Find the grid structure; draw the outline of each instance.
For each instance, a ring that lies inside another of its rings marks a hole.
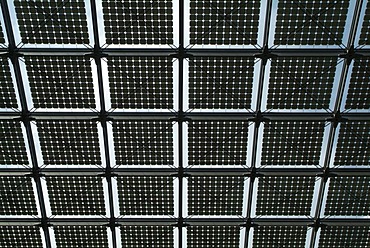
[[[116,1],[96,0],[60,1],[0,0],[0,247],[60,248],[67,247],[108,247],[209,248],[300,247],[304,248],[345,247],[363,248],[370,245],[369,195],[370,171],[369,33],[369,0],[299,0],[202,1],[198,0]]]

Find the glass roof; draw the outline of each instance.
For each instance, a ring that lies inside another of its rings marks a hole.
[[[337,246],[361,248],[370,246],[370,37],[370,0],[223,0],[135,0],[118,1],[96,0],[7,0],[0,3],[0,247],[61,248],[65,247],[150,248],[216,248],[291,247],[320,248]]]

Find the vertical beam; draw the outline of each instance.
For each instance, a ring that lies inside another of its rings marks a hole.
[[[334,117],[338,116],[339,118],[333,118],[331,125],[328,139],[328,143],[323,166],[323,171],[322,178],[318,192],[318,198],[316,206],[314,220],[316,225],[313,225],[313,229],[310,242],[310,248],[314,248],[315,246],[318,231],[321,226],[320,216],[322,211],[325,191],[326,188],[330,170],[330,162],[333,151],[333,147],[335,139],[335,135],[337,131],[338,123],[340,121],[340,112],[347,80],[350,65],[353,60],[353,49],[361,11],[363,4],[363,0],[356,0],[356,4],[355,7],[348,40],[347,45],[347,54],[344,61],[341,74],[339,81],[339,85],[334,105],[333,113]]]
[[[98,25],[98,21],[96,4],[95,0],[90,0],[91,9],[91,13],[93,27],[94,45],[94,51],[92,55],[96,64],[97,69],[98,85],[99,90],[100,110],[100,117],[99,119],[102,126],[103,135],[103,139],[105,158],[106,163],[105,176],[107,183],[108,187],[109,209],[110,220],[109,225],[112,234],[113,244],[113,248],[117,248],[117,240],[116,227],[117,225],[115,217],[114,204],[113,192],[112,179],[112,170],[110,158],[109,145],[109,140],[107,127],[108,115],[106,111],[104,92],[104,87],[102,67],[101,59],[102,57],[102,51],[100,45]]]
[[[8,39],[9,44],[8,51],[8,55],[13,65],[14,69],[15,77],[19,95],[22,112],[21,116],[21,120],[24,124],[26,132],[29,150],[30,152],[32,167],[32,176],[35,182],[37,191],[37,195],[39,203],[41,215],[41,220],[40,225],[42,228],[44,233],[46,248],[51,248],[51,242],[49,229],[48,218],[46,211],[44,195],[41,182],[41,171],[39,167],[38,168],[37,153],[35,147],[33,135],[30,121],[31,121],[29,109],[28,108],[26,95],[25,93],[22,75],[18,58],[19,56],[14,34],[12,22],[9,11],[7,0],[1,0],[1,7]]]
[[[259,131],[260,125],[262,121],[261,109],[263,92],[264,79],[267,60],[267,57],[261,59],[261,65],[257,93],[256,112],[254,132],[251,159],[251,173],[249,187],[246,218],[247,219],[245,236],[244,239],[244,248],[247,248],[249,245],[249,236],[250,230],[252,226],[251,215],[252,209],[252,205],[254,194],[254,186],[256,175],[256,165],[257,149],[259,137]],[[261,52],[263,53],[268,50],[268,43],[270,31],[270,27],[272,6],[272,0],[268,0],[266,4],[266,12],[264,28],[265,28],[263,36],[263,45],[264,51]]]

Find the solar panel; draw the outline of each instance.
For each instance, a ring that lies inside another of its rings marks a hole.
[[[352,122],[348,121],[350,122],[342,123],[341,125],[338,138],[335,156],[334,163],[335,166],[353,166],[370,165],[370,153],[369,149],[370,127],[370,122]]]
[[[234,0],[230,1],[198,1],[192,0],[190,3],[190,44],[205,45],[253,45],[257,43],[258,28],[259,22],[259,13],[260,1],[238,1]]]
[[[251,98],[254,67],[254,58],[232,57],[204,57],[198,58],[196,57],[189,62],[189,107],[192,108],[227,109],[249,109],[251,106]]]
[[[198,165],[239,165],[241,166],[246,164],[247,142],[248,122],[236,121],[198,121],[188,123],[189,135],[188,141],[189,147],[189,166]]]
[[[150,247],[157,248],[170,248],[174,247],[174,242],[173,227],[165,226],[124,226],[120,228],[121,230],[121,241],[124,246],[128,248]]]
[[[32,186],[31,178],[25,177],[20,177],[0,176],[0,215],[37,215],[37,210],[36,206],[35,197]]]
[[[327,226],[329,227],[322,228],[321,231],[319,245],[320,248],[343,247],[368,247],[370,243],[369,233],[370,229],[368,226]]]
[[[114,142],[116,161],[117,165],[166,165],[168,166],[173,165],[173,151],[172,128],[172,122],[148,121],[114,121],[113,124]]]
[[[253,247],[259,248],[274,247],[278,244],[279,247],[295,248],[298,247],[305,247],[306,236],[306,232],[307,228],[300,226],[259,226],[254,228]]]
[[[156,176],[150,177],[139,176],[139,177],[129,176],[131,177],[118,177],[118,193],[120,205],[120,211],[121,215],[174,215],[174,197],[173,178]]]
[[[95,122],[89,121],[69,121],[38,121],[37,124],[40,140],[44,163],[46,165],[101,165],[101,159],[97,129]]]
[[[361,33],[359,41],[359,45],[369,45],[370,37],[370,30],[369,32],[370,26],[370,2],[367,2],[366,12],[365,13],[363,22],[361,30]]]
[[[95,98],[92,80],[91,62],[88,57],[74,56],[25,56],[25,62],[33,99],[34,106],[37,108],[95,108]]]
[[[303,58],[280,58],[272,60],[271,67],[267,108],[272,109],[328,109],[329,107],[337,62],[337,58],[325,58],[305,57]]]
[[[188,215],[242,215],[244,178],[240,177],[190,177],[188,180]]]
[[[187,228],[187,248],[204,248],[208,247],[229,248],[239,248],[240,232],[240,228],[236,226],[191,226]]]
[[[315,181],[315,177],[261,177],[258,182],[257,200],[256,215],[278,215],[287,216],[291,215],[298,216],[308,216],[310,215],[313,198]]]
[[[370,213],[370,199],[369,195],[370,179],[369,177],[339,177],[333,178],[330,181],[328,193],[325,210],[325,215],[336,216],[347,216],[345,215],[354,216],[368,216]]]
[[[53,227],[55,235],[56,243],[57,247],[63,248],[78,247],[91,247],[108,248],[109,246],[108,244],[107,229],[106,227],[96,226],[56,226]]]
[[[39,227],[29,226],[0,226],[0,237],[1,235],[0,243],[0,247],[43,247],[40,233],[40,229]]]
[[[112,108],[153,109],[173,109],[173,67],[171,58],[145,57],[115,57],[109,59],[108,64],[110,87],[110,93],[112,104]]]
[[[290,121],[282,122],[265,123],[262,152],[262,166],[271,165],[292,165],[319,166],[319,162],[324,129],[324,123],[316,122]]]
[[[348,91],[346,104],[345,107],[347,109],[370,109],[370,101],[369,97],[370,91],[370,87],[368,81],[369,77],[369,73],[370,59],[359,59],[355,60],[351,76],[350,83]]]
[[[18,21],[21,37],[23,43],[38,44],[85,44],[89,43],[89,39],[85,9],[85,5],[83,0],[70,1],[60,2],[55,0],[47,1],[25,1],[15,0],[14,3]]]
[[[8,59],[4,57],[0,57],[0,73],[1,71],[0,78],[0,108],[17,108],[18,106],[16,98],[15,91],[13,84]],[[1,42],[1,36],[0,38],[0,44]]]
[[[103,187],[102,182],[102,178],[90,177],[65,176],[63,177],[47,177],[46,179],[48,190],[50,204],[53,215],[106,215]]]
[[[167,0],[163,1],[151,1],[147,0],[143,1],[136,1],[130,0],[125,2],[113,1],[104,1],[102,2],[104,17],[105,32],[107,44],[141,44],[173,44],[173,10],[172,1]]]
[[[275,38],[274,44],[289,45],[340,45],[342,40],[349,3],[349,0],[341,0],[333,2],[325,2],[318,0],[309,0],[294,2],[287,0],[280,0],[278,4],[277,17],[276,23]]]
[[[0,165],[28,165],[29,163],[26,151],[25,142],[22,132],[21,123],[17,121],[11,120],[0,120]]]

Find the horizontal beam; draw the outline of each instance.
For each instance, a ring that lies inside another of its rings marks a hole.
[[[327,121],[333,118],[333,114],[325,112],[274,112],[261,113],[261,117],[266,119],[266,121]],[[190,119],[192,121],[210,121],[214,120],[237,121],[252,121],[255,116],[253,112],[194,112],[185,113],[185,117]],[[99,118],[99,112],[69,111],[64,112],[62,111],[39,111],[30,113],[30,117],[36,120],[91,120]],[[169,111],[139,112],[123,112],[115,111],[107,114],[108,116],[114,120],[152,120],[173,121],[177,117],[177,113]],[[370,121],[370,113],[362,112],[350,112],[341,114],[341,117],[349,121]],[[21,118],[21,112],[0,111],[0,119],[10,119]]]
[[[184,218],[184,224],[188,226],[244,226],[247,222],[254,226],[311,226],[315,224],[314,220],[307,218],[268,218],[264,217],[258,218],[252,218],[249,223],[246,218]],[[113,220],[118,226],[176,226],[179,220],[176,218],[117,218]],[[101,218],[69,218],[54,217],[46,221],[53,226],[84,226],[88,225],[99,226],[108,226],[112,220]],[[370,226],[370,219],[366,218],[330,218],[328,219],[319,219],[319,224],[327,226]],[[29,217],[31,218],[0,218],[0,226],[35,226],[40,224],[41,220]]]
[[[270,52],[279,57],[336,57],[347,52],[345,50],[336,48],[279,48],[271,49]],[[170,56],[177,53],[178,49],[169,47],[163,48],[114,48],[110,47],[101,49],[103,56]],[[261,49],[251,48],[219,48],[215,49],[211,48],[194,48],[186,50],[187,55],[196,57],[209,56],[215,56],[219,57],[228,56],[238,56],[251,57],[261,52]],[[27,47],[19,48],[19,53],[26,55],[38,55],[61,56],[82,56],[94,53],[92,48],[77,47],[63,48],[39,47],[35,48]],[[356,50],[357,53],[363,56],[370,56],[370,49],[366,48]],[[0,54],[6,54],[7,50],[6,48],[0,49]]]
[[[184,177],[199,176],[231,176],[250,177],[255,173],[254,177],[275,176],[295,176],[310,177],[322,176],[324,172],[323,169],[317,168],[258,168],[254,171],[248,168],[184,168]],[[118,176],[168,176],[177,177],[177,168],[124,168],[120,167],[112,170],[113,175]],[[41,175],[46,176],[98,176],[105,177],[104,169],[98,168],[52,168],[48,167],[41,170]],[[330,168],[327,172],[328,177],[337,177],[354,176],[361,177],[370,176],[370,167],[364,168],[357,167],[353,168]],[[2,167],[0,170],[0,176],[21,176],[30,175],[33,169],[19,168],[6,168]]]

